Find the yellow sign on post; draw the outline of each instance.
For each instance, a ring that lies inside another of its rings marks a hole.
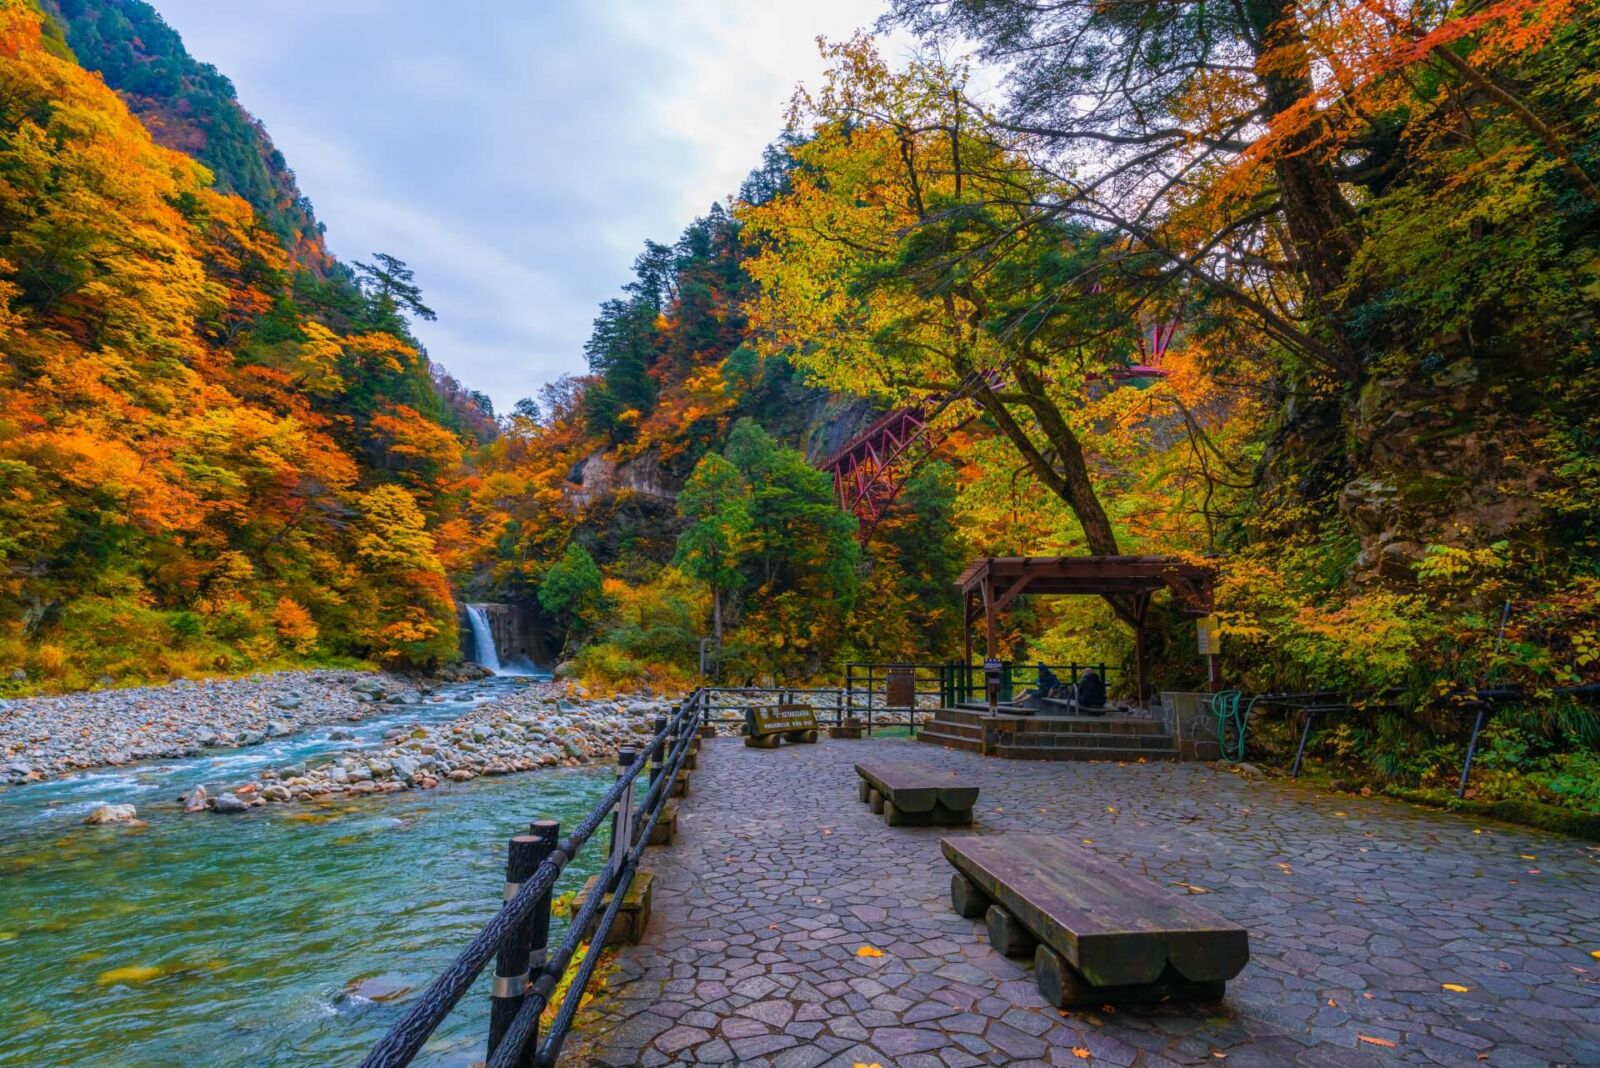
[[[1207,656],[1221,655],[1221,634],[1220,621],[1216,615],[1212,614],[1197,620],[1197,633],[1199,654]]]

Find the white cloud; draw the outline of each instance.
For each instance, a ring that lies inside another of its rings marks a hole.
[[[699,0],[524,5],[510,0],[460,0],[456,3],[300,0],[154,0],[194,54],[233,78],[244,106],[263,120],[328,230],[329,245],[344,259],[361,259],[379,249],[408,260],[440,320],[417,326],[432,355],[470,387],[485,390],[501,410],[562,372],[583,371],[582,347],[598,303],[616,293],[645,238],[670,242],[693,217],[734,192],[781,127],[784,108],[797,82],[815,80],[822,70],[814,38],[842,39],[878,18],[884,0],[821,0],[784,4]]]

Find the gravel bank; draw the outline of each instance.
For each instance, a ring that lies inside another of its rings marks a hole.
[[[341,670],[289,671],[245,678],[176,682],[161,686],[0,701],[0,785],[38,782],[78,770],[121,765],[140,760],[185,757],[207,749],[252,745],[273,737],[333,722],[359,721],[384,709],[385,703],[413,703],[425,699],[427,685],[406,677]]]
[[[435,788],[445,781],[464,782],[482,776],[613,760],[620,749],[642,744],[652,735],[654,718],[670,713],[670,703],[660,699],[574,700],[565,697],[565,686],[534,683],[443,724],[406,724],[387,731],[381,746],[349,750],[313,767],[300,764],[264,771],[259,778],[210,798],[202,788],[182,797],[187,811],[237,812],[271,803],[311,802],[322,798]]]

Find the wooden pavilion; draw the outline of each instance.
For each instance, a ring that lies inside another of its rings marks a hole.
[[[1020,595],[1099,595],[1109,603],[1116,615],[1134,629],[1136,689],[1140,705],[1146,694],[1143,629],[1152,596],[1163,588],[1171,591],[1184,613],[1200,617],[1212,613],[1215,575],[1210,567],[1165,556],[1083,556],[1079,557],[986,557],[972,561],[958,578],[964,605],[965,663],[972,663],[972,625],[981,617],[985,623],[985,656],[992,659],[998,656],[996,625],[998,614]],[[1211,684],[1216,684],[1215,658],[1210,658]]]

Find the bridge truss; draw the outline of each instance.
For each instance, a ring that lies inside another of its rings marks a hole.
[[[956,433],[977,417],[977,412],[948,419],[938,418],[955,402],[971,396],[977,379],[951,393],[922,404],[902,407],[882,415],[817,466],[832,476],[839,507],[857,517],[859,543],[866,545],[910,477]],[[1118,384],[1166,377],[1169,373],[1160,366],[1180,323],[1176,317],[1157,323],[1142,333],[1140,362],[1112,371],[1104,377]],[[1000,385],[1000,374],[991,371],[984,377],[993,389]],[[1090,382],[1103,377],[1091,374]]]

